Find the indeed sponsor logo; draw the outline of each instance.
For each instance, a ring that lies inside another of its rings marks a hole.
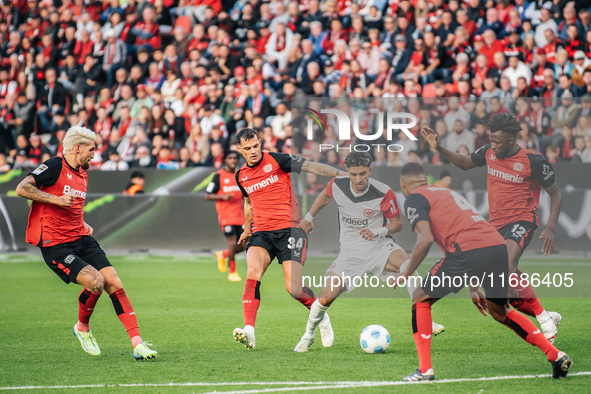
[[[509,174],[499,170],[494,169],[489,166],[488,169],[488,174],[492,176],[516,183],[521,183],[523,182],[523,178],[518,176]]]
[[[65,185],[64,187],[63,194],[66,194],[75,196],[79,198],[85,199],[86,195],[86,192],[85,192],[71,188],[69,185]]]
[[[352,227],[367,227],[369,223],[368,219],[360,219],[356,218],[342,217],[342,219],[343,223],[348,225]]]
[[[279,181],[279,177],[277,175],[273,175],[251,186],[246,187],[245,189],[248,194],[252,193],[253,191],[257,191],[269,185]]]

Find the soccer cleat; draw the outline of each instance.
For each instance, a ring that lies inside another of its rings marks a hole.
[[[556,379],[560,379],[567,376],[568,370],[573,364],[572,359],[564,352],[560,351],[558,354],[557,359],[552,363],[553,367],[553,371],[552,378]]]
[[[137,345],[134,349],[133,357],[137,360],[146,360],[154,358],[156,358],[158,353],[156,351],[149,348],[148,344],[141,342],[141,343]]]
[[[100,355],[100,349],[95,339],[90,330],[86,332],[80,331],[77,328],[77,324],[75,324],[73,328],[73,333],[79,340],[84,351],[89,354],[95,356]]]
[[[554,342],[555,336],[557,333],[557,328],[554,320],[552,316],[548,314],[544,317],[538,319],[539,324],[542,331],[544,335],[549,342],[553,344]]]
[[[294,349],[294,352],[307,352],[312,344],[314,343],[314,339],[313,337],[309,338],[305,336],[304,335]]]
[[[320,322],[319,326],[321,337],[321,341],[324,347],[332,347],[334,340],[334,332],[330,322],[329,314],[325,314],[324,319]]]
[[[218,266],[218,268],[220,272],[225,273],[227,268],[226,267],[226,259],[227,258],[223,257],[223,251],[216,251],[215,254],[217,260]]]
[[[229,281],[233,281],[236,282],[241,281],[241,278],[237,272],[231,272],[233,273],[229,273],[228,278]]]
[[[436,336],[444,332],[445,331],[445,327],[442,325],[432,322],[432,333],[435,337]]]
[[[425,373],[421,373],[419,368],[417,368],[417,370],[408,376],[404,377],[402,381],[410,381],[408,382],[417,381],[430,381],[434,380],[434,373],[433,369],[428,369]]]
[[[235,341],[239,342],[245,345],[246,349],[253,349],[256,344],[255,336],[254,327],[250,326],[247,326],[243,328],[238,328],[234,329],[233,334]]]
[[[562,319],[562,316],[557,312],[555,312],[551,311],[553,312],[548,312],[548,313],[552,318],[557,328],[560,324]]]

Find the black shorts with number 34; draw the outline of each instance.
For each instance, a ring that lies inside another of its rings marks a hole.
[[[271,261],[276,257],[280,265],[285,261],[295,261],[304,265],[306,257],[308,240],[306,232],[300,228],[287,228],[285,229],[270,231],[260,231],[253,234],[248,242],[247,249],[253,246],[263,247],[269,254]]]
[[[510,239],[516,242],[520,247],[522,251],[526,249],[533,237],[535,231],[537,227],[534,223],[526,221],[517,221],[501,227],[498,231],[503,237],[505,240]]]

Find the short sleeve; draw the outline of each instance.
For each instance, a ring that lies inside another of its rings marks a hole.
[[[54,185],[59,178],[62,169],[63,163],[62,158],[56,157],[45,161],[29,174],[34,178],[37,187],[45,186],[45,187]]]
[[[380,204],[380,208],[386,218],[393,218],[398,217],[400,213],[395,194],[390,188],[382,200]]]
[[[328,183],[325,189],[325,192],[328,197],[333,198],[333,186],[335,178],[332,178]]]
[[[540,155],[536,154],[527,154],[530,161],[531,173],[531,177],[535,180],[544,188],[552,186],[555,182],[555,174],[553,168],[546,158]]]
[[[240,170],[238,170],[235,175],[235,179],[237,184],[243,195],[243,197],[248,198],[249,196],[245,189],[242,186],[240,182]]]
[[[404,207],[406,216],[409,221],[411,225],[411,229],[414,230],[414,227],[418,222],[423,220],[430,221],[429,214],[430,209],[430,205],[427,199],[421,194],[413,193],[408,196],[405,202]]]
[[[211,181],[208,185],[206,189],[207,194],[217,194],[220,189],[220,175],[217,173],[215,173]]]
[[[298,156],[294,156],[283,153],[279,153],[271,152],[267,153],[275,159],[282,171],[289,173],[293,172],[300,173],[303,164],[305,160]]]
[[[485,166],[486,164],[486,156],[487,152],[491,146],[491,144],[486,144],[474,152],[470,155],[471,160],[479,167]]]

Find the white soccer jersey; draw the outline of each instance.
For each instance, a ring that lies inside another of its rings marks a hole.
[[[400,214],[395,195],[391,188],[383,183],[370,178],[368,187],[363,193],[356,193],[353,189],[349,176],[342,176],[331,179],[326,188],[326,194],[334,199],[338,206],[340,231],[339,237],[341,250],[364,249],[370,245],[374,248],[379,241],[377,237],[370,241],[366,240],[360,235],[360,231],[365,228],[376,229],[386,225],[386,218],[394,218]]]

